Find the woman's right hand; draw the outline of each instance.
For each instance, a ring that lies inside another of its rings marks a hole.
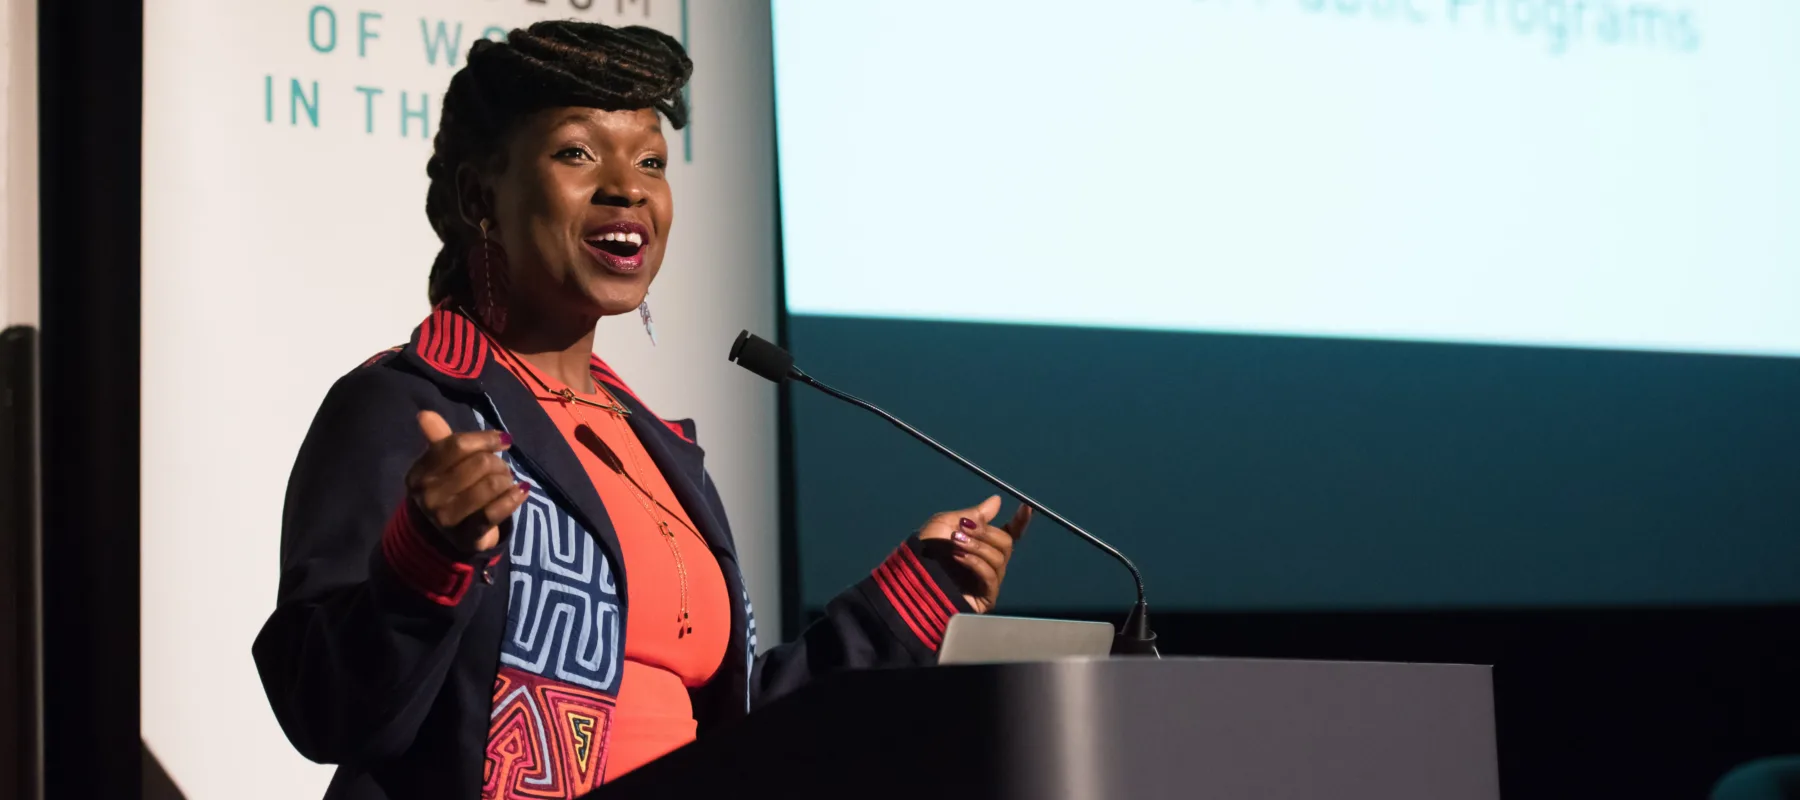
[[[421,411],[416,419],[429,445],[408,471],[405,482],[409,498],[419,511],[461,552],[472,554],[492,549],[499,544],[500,526],[528,497],[526,485],[515,481],[511,468],[497,455],[511,446],[511,436],[495,429],[455,434],[445,420],[433,411]]]

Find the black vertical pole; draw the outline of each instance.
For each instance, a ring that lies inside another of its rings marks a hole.
[[[126,798],[139,796],[139,333],[143,3],[38,0],[42,403],[41,410],[46,793],[48,798]]]
[[[796,639],[805,625],[803,604],[798,523],[798,494],[796,482],[792,388],[787,381],[777,384],[778,508],[778,558],[781,631],[784,640]],[[776,131],[772,156],[775,189],[773,194],[775,313],[775,340],[784,348],[791,348],[788,327],[788,313],[785,298],[785,251],[782,231],[778,131]]]
[[[41,797],[42,707],[39,571],[37,369],[37,331],[20,325],[0,332],[0,797],[34,800]]]

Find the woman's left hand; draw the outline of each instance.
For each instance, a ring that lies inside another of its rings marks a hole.
[[[1001,497],[994,495],[974,508],[936,514],[919,531],[919,538],[927,543],[922,551],[944,565],[956,581],[966,601],[978,613],[986,613],[994,607],[1016,541],[1022,537],[1032,516],[1031,507],[1021,504],[1007,523],[997,528],[989,524],[1001,511]]]

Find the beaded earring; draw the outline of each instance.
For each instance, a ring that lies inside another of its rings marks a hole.
[[[653,347],[657,344],[656,336],[654,330],[650,308],[647,297],[641,304],[638,310],[640,318],[649,337],[652,343]]]
[[[481,240],[469,250],[467,261],[469,279],[477,314],[481,317],[482,324],[495,334],[504,332],[507,320],[507,308],[510,272],[505,251],[498,242],[488,236],[490,224],[484,217],[479,224]]]

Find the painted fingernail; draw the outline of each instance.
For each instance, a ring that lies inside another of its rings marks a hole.
[[[513,443],[513,439],[509,432],[500,432],[500,439],[502,446],[509,446]]]
[[[953,540],[960,544],[967,545],[971,539],[966,534],[960,531],[955,531],[952,536]]]
[[[969,530],[973,530],[977,528],[977,524],[972,520],[966,517],[960,519],[960,524],[962,528]]]
[[[518,482],[517,488],[528,494],[531,493],[532,489],[531,484],[524,482]]]

